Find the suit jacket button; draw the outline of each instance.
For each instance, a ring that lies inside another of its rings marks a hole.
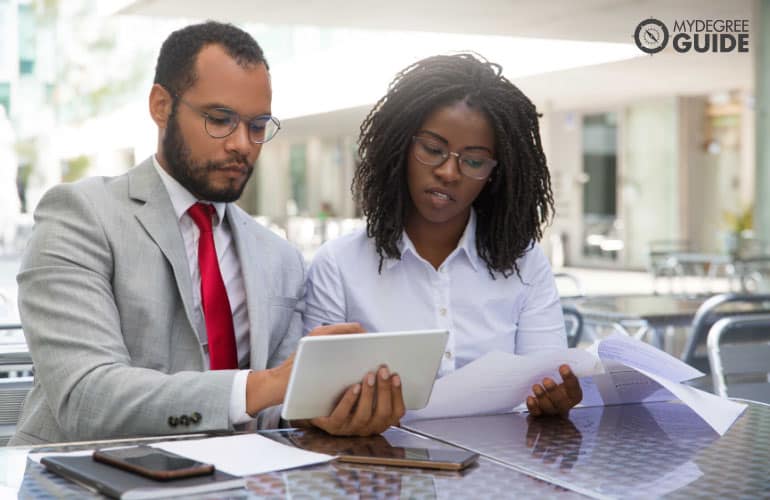
[[[194,424],[196,424],[200,422],[202,418],[201,414],[198,412],[194,412],[190,417],[190,421]]]
[[[168,424],[173,427],[175,427],[178,425],[179,421],[179,419],[175,416],[170,416],[168,419]]]
[[[179,422],[181,425],[188,426],[190,422],[190,418],[186,414],[185,416],[184,414],[179,417]]]

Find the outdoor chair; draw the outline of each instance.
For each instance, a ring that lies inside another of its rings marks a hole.
[[[760,314],[721,318],[708,332],[707,346],[715,393],[721,396],[753,400],[770,404],[770,314]]]

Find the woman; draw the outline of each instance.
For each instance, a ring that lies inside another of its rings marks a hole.
[[[449,330],[450,336],[439,374],[444,375],[495,349],[520,354],[567,346],[559,298],[548,261],[536,242],[542,237],[542,227],[554,212],[550,178],[539,136],[538,115],[532,102],[501,74],[503,68],[471,54],[428,57],[401,71],[361,126],[360,161],[353,183],[353,191],[367,219],[367,228],[325,244],[317,254],[309,272],[305,330],[323,323],[359,321],[368,332],[440,328]],[[564,383],[546,379],[535,387],[527,402],[531,414],[566,414],[582,397],[577,380],[566,365],[559,367]]]

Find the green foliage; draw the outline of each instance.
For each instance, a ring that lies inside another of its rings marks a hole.
[[[752,204],[737,212],[725,212],[723,217],[727,225],[731,232],[738,234],[742,233],[744,231],[753,229],[753,220],[754,206]]]
[[[67,162],[66,166],[63,170],[62,177],[62,182],[73,182],[83,177],[91,165],[91,161],[89,157],[85,155],[81,155],[72,159]]]

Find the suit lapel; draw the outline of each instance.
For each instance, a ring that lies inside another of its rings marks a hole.
[[[173,272],[179,293],[182,299],[186,315],[192,331],[196,333],[200,342],[205,332],[196,332],[193,312],[194,308],[193,304],[192,285],[186,253],[184,247],[184,242],[176,220],[176,216],[168,194],[150,158],[129,172],[129,195],[132,199],[145,202],[136,212],[135,216],[151,238],[158,246],[172,267]]]
[[[251,369],[263,369],[266,365],[269,346],[269,315],[267,286],[269,282],[265,263],[269,261],[264,254],[264,248],[259,246],[256,232],[249,228],[250,221],[247,215],[232,204],[227,204],[227,214],[238,254],[247,300],[251,351]]]

